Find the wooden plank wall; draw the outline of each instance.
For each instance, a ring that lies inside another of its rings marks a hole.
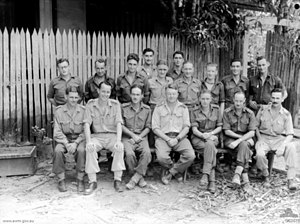
[[[58,58],[65,57],[69,59],[70,63],[70,71],[74,74],[80,77],[83,83],[95,72],[94,67],[95,60],[100,57],[106,57],[108,62],[108,75],[115,78],[126,70],[126,56],[130,53],[137,53],[142,59],[142,50],[148,47],[152,48],[156,52],[155,59],[155,64],[158,59],[165,59],[171,65],[173,52],[177,50],[183,51],[186,56],[186,59],[194,63],[195,69],[195,76],[200,79],[204,78],[205,67],[208,62],[218,63],[220,66],[220,77],[222,77],[226,69],[229,68],[229,60],[232,56],[233,45],[230,45],[229,50],[222,50],[209,46],[202,47],[168,35],[156,34],[114,34],[100,32],[94,33],[68,30],[58,31],[51,30],[47,31],[35,30],[31,33],[27,30],[13,30],[9,33],[6,28],[4,31],[0,31],[0,134],[11,128],[15,128],[20,131],[20,140],[25,141],[33,141],[34,139],[31,133],[31,127],[35,125],[46,128],[50,133],[53,113],[52,107],[47,99],[48,87],[51,79],[57,76],[56,61]]]

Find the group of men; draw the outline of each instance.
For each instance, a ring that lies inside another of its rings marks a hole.
[[[67,190],[65,180],[65,153],[74,154],[77,165],[77,190],[87,195],[92,193],[97,187],[96,173],[100,171],[98,160],[99,152],[104,149],[111,151],[113,159],[111,169],[114,173],[114,189],[119,192],[123,191],[122,176],[126,166],[132,177],[125,187],[130,190],[138,186],[144,188],[147,184],[144,178],[151,159],[150,146],[155,146],[156,159],[162,167],[161,182],[168,185],[173,178],[182,181],[184,172],[191,166],[195,158],[195,151],[203,152],[204,162],[200,185],[215,193],[215,172],[217,156],[217,146],[220,141],[220,132],[224,132],[224,144],[227,149],[235,151],[237,155],[237,164],[232,181],[234,184],[243,186],[245,190],[250,189],[248,174],[249,164],[255,151],[256,166],[262,171],[265,184],[269,185],[269,176],[266,155],[271,149],[278,155],[284,155],[287,167],[288,187],[292,190],[297,189],[295,184],[296,150],[292,142],[293,130],[291,114],[281,106],[287,94],[280,78],[268,73],[269,62],[263,57],[257,58],[258,74],[249,80],[242,73],[242,61],[235,59],[231,61],[231,74],[223,78],[221,82],[217,82],[218,64],[208,63],[206,71],[206,77],[201,81],[195,78],[193,63],[184,60],[184,52],[176,51],[173,55],[173,64],[170,70],[165,60],[158,60],[156,66],[153,65],[154,51],[147,47],[143,52],[144,65],[138,67],[139,59],[137,54],[132,53],[127,56],[127,69],[125,73],[118,76],[116,81],[107,74],[106,59],[98,59],[95,63],[96,73],[87,80],[84,88],[79,78],[70,74],[68,59],[57,60],[57,67],[60,75],[52,80],[49,87],[48,98],[55,108],[54,125],[54,139],[56,143],[54,154],[53,171],[58,177],[58,189],[62,192]],[[171,150],[179,154],[179,158],[176,162],[170,157]],[[89,179],[89,186],[85,188],[83,178],[86,173]],[[79,104],[84,98],[86,106]]]

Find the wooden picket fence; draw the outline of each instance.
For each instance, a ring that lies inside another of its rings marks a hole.
[[[266,41],[266,57],[269,62],[270,60],[270,65],[269,69],[272,74],[279,76],[282,80],[287,89],[288,94],[288,98],[284,102],[284,107],[288,109],[291,112],[293,119],[300,107],[300,98],[299,94],[300,90],[300,55],[296,58],[292,51],[296,49],[292,47],[295,45],[294,40],[286,36],[283,36],[273,32],[268,31]]]
[[[186,58],[194,63],[195,67],[195,72],[198,78],[203,78],[204,71],[206,63],[213,62],[220,64],[220,75],[222,77],[227,67],[229,69],[229,62],[232,57],[233,49],[242,49],[241,41],[233,43],[230,45],[228,50],[222,50],[209,46],[201,47],[196,44],[191,44],[184,40],[180,40],[172,36],[156,34],[155,35],[117,34],[115,35],[101,32],[93,33],[69,30],[60,32],[35,30],[31,33],[23,29],[19,30],[11,30],[9,33],[6,28],[2,33],[0,30],[0,89],[0,132],[4,133],[10,130],[17,130],[21,133],[18,140],[27,141],[33,141],[34,139],[31,133],[31,127],[37,125],[37,126],[47,128],[47,132],[51,134],[51,123],[53,114],[51,106],[46,97],[50,80],[57,76],[56,61],[58,58],[65,57],[69,59],[71,73],[80,77],[83,83],[94,73],[94,63],[97,58],[106,56],[108,63],[108,74],[115,78],[120,74],[124,72],[126,68],[126,56],[130,53],[136,53],[142,56],[142,50],[147,47],[153,48],[156,53],[155,62],[159,59],[165,59],[170,63],[172,60],[172,55],[175,50],[181,50],[186,54]]]

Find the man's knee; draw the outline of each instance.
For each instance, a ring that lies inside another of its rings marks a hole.
[[[249,147],[249,143],[246,141],[242,141],[238,146],[238,150],[247,150],[251,147]]]
[[[125,154],[126,157],[130,158],[135,157],[135,152],[130,148],[124,148]]]
[[[266,156],[266,150],[265,145],[262,141],[258,141],[255,146],[256,153],[256,157],[258,158],[262,158]]]
[[[65,146],[63,145],[64,144],[58,143],[55,148],[54,153],[56,154],[60,154],[65,152],[66,150]]]
[[[209,140],[206,142],[205,143],[205,149],[211,151],[211,150],[215,150],[215,143],[213,141]]]

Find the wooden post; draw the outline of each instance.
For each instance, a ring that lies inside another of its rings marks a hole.
[[[46,29],[50,30],[53,26],[52,9],[52,0],[39,0],[40,16],[40,26],[42,33]]]
[[[245,31],[245,33],[243,45],[243,76],[246,76],[247,78],[247,70],[248,60],[248,56],[249,40],[249,36],[250,36],[248,31]]]

